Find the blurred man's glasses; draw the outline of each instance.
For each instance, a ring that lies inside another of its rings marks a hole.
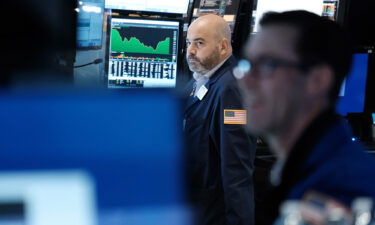
[[[284,60],[280,59],[270,58],[261,58],[263,59],[255,60],[251,62],[249,60],[243,59],[238,62],[237,66],[233,69],[233,73],[234,75],[237,79],[241,79],[245,76],[249,74],[250,70],[252,71],[254,75],[252,76],[256,76],[261,78],[265,78],[270,77],[277,68],[295,68],[301,70],[305,69],[304,68],[304,67],[301,63]]]

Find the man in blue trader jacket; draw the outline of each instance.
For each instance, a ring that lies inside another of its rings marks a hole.
[[[192,23],[188,30],[187,37],[187,60],[190,70],[194,72],[192,80],[188,83],[187,92],[188,98],[185,111],[184,128],[187,136],[188,152],[188,168],[191,199],[197,210],[199,224],[211,225],[238,225],[253,224],[253,209],[254,205],[253,194],[253,182],[252,177],[255,148],[255,139],[249,136],[245,130],[247,112],[243,108],[237,82],[232,73],[232,69],[235,64],[235,60],[232,54],[230,30],[225,20],[215,15],[208,15],[199,18]]]
[[[286,200],[297,200],[304,199],[306,194],[312,191],[327,195],[349,207],[354,199],[361,196],[366,196],[375,199],[375,160],[357,143],[351,140],[352,136],[347,123],[334,114],[334,107],[343,80],[349,70],[351,62],[350,47],[341,28],[334,22],[311,13],[304,11],[291,11],[280,13],[267,13],[260,22],[261,28],[259,33],[246,44],[245,53],[248,65],[243,61],[242,66],[243,74],[237,73],[244,90],[245,101],[248,111],[248,128],[255,133],[265,137],[278,159],[271,174],[271,180],[274,187],[265,203],[265,207],[257,212],[257,224],[272,224],[278,215],[280,204]]]

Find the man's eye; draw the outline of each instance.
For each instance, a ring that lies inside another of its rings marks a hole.
[[[265,61],[263,64],[264,66],[272,69],[277,66],[277,63],[271,60],[267,60],[269,61]]]

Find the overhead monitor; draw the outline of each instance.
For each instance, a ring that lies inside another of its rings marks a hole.
[[[108,77],[108,88],[115,88],[142,87],[148,88],[163,87],[175,88],[178,65],[179,47],[181,32],[181,22],[173,20],[157,20],[133,18],[112,18],[110,22],[110,36],[109,40],[107,69]]]
[[[339,94],[339,98],[337,103],[336,110],[338,113],[345,116],[349,113],[363,113],[365,104],[366,84],[368,68],[368,53],[362,53],[360,54],[354,54],[353,58],[353,62],[351,70],[349,74],[343,83]]]
[[[186,14],[188,9],[189,4],[189,0],[165,0],[161,1],[151,0],[105,0],[105,8],[112,9],[117,9],[131,11],[155,12],[160,13]]]
[[[77,31],[77,48],[79,49],[90,48],[97,49],[101,48],[102,44],[103,26],[104,4],[104,0],[80,0],[78,3]]]
[[[318,15],[322,15],[323,8],[324,4],[323,5],[323,0],[311,0],[307,1],[295,0],[282,0],[284,1],[276,0],[258,0],[257,5],[255,17],[255,26],[253,32],[257,32],[259,29],[259,22],[265,12],[272,11],[280,12],[284,11],[295,10],[306,10],[314,13]]]

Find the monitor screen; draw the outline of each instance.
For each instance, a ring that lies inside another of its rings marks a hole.
[[[103,26],[104,4],[104,0],[86,0],[80,1],[78,3],[79,8],[77,20],[77,48],[101,48],[102,44]]]
[[[134,11],[156,12],[163,13],[185,14],[187,12],[189,4],[189,0],[165,0],[161,1],[151,0],[141,0],[143,1],[135,0],[105,0],[105,8],[112,9],[116,9]]]
[[[348,75],[346,79],[344,80],[339,94],[339,98],[336,107],[336,111],[340,114],[345,116],[349,113],[362,113],[364,110],[365,99],[366,87],[367,74],[368,68],[368,54],[364,53],[359,54],[353,54],[353,62],[351,70]]]
[[[110,24],[110,33],[108,53],[108,88],[115,88],[140,87],[175,87],[176,83],[178,60],[179,43],[181,27],[179,21],[165,20],[158,20],[126,18],[112,18]]]
[[[276,0],[258,0],[257,3],[256,11],[255,16],[255,26],[253,30],[253,32],[257,32],[259,29],[259,22],[265,12],[271,11],[282,12],[280,11],[299,10],[306,10],[314,13],[320,15],[322,15],[323,5],[323,0],[311,0],[307,1],[295,0],[282,0],[284,1]]]

